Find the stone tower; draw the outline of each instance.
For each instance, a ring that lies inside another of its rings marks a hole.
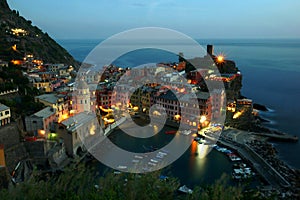
[[[76,89],[73,93],[73,96],[75,109],[77,113],[84,112],[89,112],[91,111],[90,102],[90,94],[89,87],[85,81],[83,80],[79,80],[77,84]]]

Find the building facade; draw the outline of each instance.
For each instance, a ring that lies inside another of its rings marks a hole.
[[[0,127],[10,123],[11,119],[11,113],[10,108],[5,105],[0,103]]]
[[[32,115],[25,118],[25,122],[26,130],[27,132],[32,134],[36,136],[42,136],[47,137],[47,136],[50,132],[50,130],[55,122],[57,121],[56,112],[52,107],[47,107],[37,112]]]
[[[56,125],[56,132],[58,133],[58,137],[62,140],[66,148],[67,153],[68,155],[73,157],[78,156],[80,156],[82,152],[86,152],[86,148],[84,144],[87,144],[88,141],[92,141],[94,136],[100,132],[99,124],[97,119],[95,115],[87,113],[88,112],[81,112],[61,122]]]

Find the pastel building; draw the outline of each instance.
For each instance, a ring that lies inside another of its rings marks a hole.
[[[46,106],[52,107],[56,112],[56,116],[58,120],[59,121],[63,120],[65,117],[66,119],[69,114],[69,105],[70,101],[67,96],[68,95],[50,93],[52,94],[45,94],[38,96],[35,97],[35,102],[39,102],[45,105]]]
[[[52,107],[47,107],[37,112],[32,115],[25,118],[25,121],[26,131],[35,135],[43,136],[47,136],[48,133],[50,133],[50,130],[55,121],[57,121],[56,112]]]
[[[75,87],[76,88],[73,92],[72,100],[73,108],[77,113],[86,112],[91,112],[91,104],[90,99],[91,101],[91,96],[88,84],[83,80],[79,80]]]
[[[0,103],[0,127],[10,123],[11,113],[10,108],[5,105]]]
[[[60,139],[62,139],[64,144],[66,148],[67,154],[72,157],[79,156],[84,152],[87,150],[84,144],[88,144],[88,142],[93,142],[97,141],[93,139],[94,136],[102,130],[99,127],[97,118],[95,115],[85,112],[81,112],[57,124],[56,128],[56,132],[57,132]]]

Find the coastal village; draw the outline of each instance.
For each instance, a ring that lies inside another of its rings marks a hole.
[[[43,57],[37,55],[32,51],[24,50],[20,43],[24,37],[41,37],[22,27],[10,27],[4,21],[0,22],[9,49],[16,54],[12,56],[0,55],[0,90],[0,173],[1,179],[0,188],[5,188],[12,184],[18,184],[30,179],[33,170],[52,173],[61,170],[71,162],[80,160],[89,153],[81,136],[86,135],[86,139],[92,138],[98,132],[104,135],[109,134],[120,122],[124,123],[123,116],[118,116],[119,111],[125,111],[129,113],[129,117],[136,117],[148,120],[149,116],[160,116],[163,111],[150,109],[154,105],[159,105],[164,108],[167,120],[170,125],[175,127],[182,123],[192,127],[187,134],[195,135],[192,142],[206,145],[228,156],[231,161],[236,163],[232,173],[232,178],[237,181],[245,180],[251,176],[260,176],[264,183],[263,187],[259,188],[261,195],[265,197],[274,193],[299,199],[299,172],[289,167],[276,156],[276,150],[267,140],[272,139],[289,142],[297,142],[298,138],[293,136],[263,127],[259,115],[259,110],[262,106],[255,105],[251,99],[242,96],[240,91],[242,87],[242,73],[236,66],[235,62],[227,59],[225,55],[214,55],[213,45],[207,45],[207,54],[203,57],[184,59],[184,52],[178,54],[178,63],[158,63],[154,66],[144,66],[138,69],[111,65],[104,66],[101,70],[93,70],[93,66],[86,63],[81,65],[81,69],[75,64],[45,62]],[[209,91],[207,82],[223,84],[225,90],[219,89]],[[224,126],[213,120],[226,115]],[[157,83],[147,80],[148,76],[157,77]],[[200,67],[194,68],[191,63],[201,63]],[[205,143],[214,142],[215,137],[219,140],[213,145]],[[121,79],[125,75],[130,75],[131,79]],[[214,136],[222,130],[221,135]],[[193,191],[180,187],[185,191]],[[30,103],[26,104],[26,97]],[[199,104],[190,104],[195,101]]]
[[[226,61],[234,66],[229,73],[218,74],[209,69],[204,69],[200,72],[196,70],[185,72],[189,61],[179,57],[179,63],[159,63],[154,68],[145,67],[141,70],[126,69],[111,65],[105,66],[103,75],[99,72],[90,70],[82,77],[73,67],[63,64],[44,64],[42,60],[37,64],[34,55],[25,55],[24,59],[19,61],[18,67],[23,68],[23,74],[29,81],[30,86],[38,90],[41,94],[34,97],[34,101],[43,105],[41,110],[21,118],[16,113],[12,113],[7,105],[1,104],[1,155],[1,161],[2,169],[8,172],[14,183],[22,182],[29,178],[34,166],[41,170],[50,171],[62,169],[73,159],[80,158],[88,152],[78,135],[80,131],[85,130],[92,136],[96,130],[91,130],[91,126],[99,121],[104,129],[115,123],[113,112],[117,110],[128,109],[132,115],[146,116],[150,114],[159,115],[158,111],[151,113],[151,105],[158,104],[163,107],[167,115],[167,120],[175,124],[182,122],[194,127],[192,131],[199,133],[203,130],[208,130],[213,125],[210,119],[220,116],[224,107],[227,115],[226,123],[233,126],[247,122],[254,123],[257,112],[253,107],[251,99],[240,99],[239,91],[242,75],[234,65],[233,61],[228,61],[223,57],[213,55],[213,46],[207,45],[207,56],[213,58],[218,67],[226,67]],[[220,138],[219,145],[229,147],[229,150],[215,146],[217,150],[227,153],[233,161],[244,159],[250,163],[256,162],[261,163],[274,171],[273,177],[269,178],[265,177],[270,184],[277,187],[272,189],[288,189],[294,182],[295,172],[276,158],[275,148],[268,146],[265,138],[253,132],[244,131],[243,139],[237,139],[232,130],[236,130],[226,126]],[[158,74],[163,84],[148,83],[136,90],[133,85],[119,80],[126,73],[131,73],[136,79],[131,81],[136,84],[144,78],[146,73]],[[225,91],[219,90],[208,92],[205,83],[205,79],[222,82],[225,86]],[[185,110],[180,110],[180,104],[187,104],[191,101],[187,94],[196,91],[198,105],[191,105]],[[18,94],[18,88],[1,92],[1,99],[10,98]],[[13,127],[17,127],[14,138],[9,137],[11,144],[7,143],[8,135]],[[233,175],[234,179],[241,179],[242,172],[235,168]],[[261,159],[249,162],[248,154],[255,155]],[[213,132],[206,132],[199,136],[205,138],[210,136]],[[186,84],[192,84],[191,91],[186,91]],[[7,63],[1,67],[3,71],[9,67]],[[201,115],[194,115],[199,108]],[[187,79],[181,80],[179,73]],[[192,115],[195,121],[188,121]],[[226,105],[221,105],[227,97]],[[91,117],[91,112],[98,118]],[[176,96],[181,98],[180,103]],[[256,171],[257,166],[252,166]],[[77,83],[75,77],[80,80]],[[117,93],[117,97],[113,97]],[[171,90],[176,92],[176,95]]]

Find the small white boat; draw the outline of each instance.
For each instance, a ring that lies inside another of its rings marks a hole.
[[[142,170],[146,172],[150,172],[151,170],[151,168],[145,167],[143,167]]]
[[[237,179],[238,180],[242,178],[243,177],[239,174],[233,173],[232,174],[233,179]]]
[[[163,158],[168,154],[163,152],[158,152],[156,155],[156,157],[161,159]]]
[[[149,160],[154,163],[158,163],[158,160],[152,159]]]
[[[165,156],[168,154],[165,152],[158,152],[158,154]]]
[[[159,154],[157,154],[156,157],[162,159],[164,158],[164,156]]]
[[[148,162],[149,165],[156,166],[156,163],[150,162]]]
[[[224,153],[226,150],[227,152],[227,148],[221,148],[217,149],[217,150]]]
[[[229,156],[230,160],[233,161],[241,161],[241,158],[236,156]]]
[[[124,166],[120,165],[116,167],[119,169],[127,169],[127,166]]]
[[[184,185],[180,187],[179,187],[178,191],[184,193],[188,194],[192,194],[193,192],[193,190],[189,188],[185,185]]]
[[[186,135],[188,135],[193,131],[189,130],[183,130],[185,131],[181,131],[181,134]]]
[[[138,155],[133,156],[138,159],[143,159],[143,157]]]

